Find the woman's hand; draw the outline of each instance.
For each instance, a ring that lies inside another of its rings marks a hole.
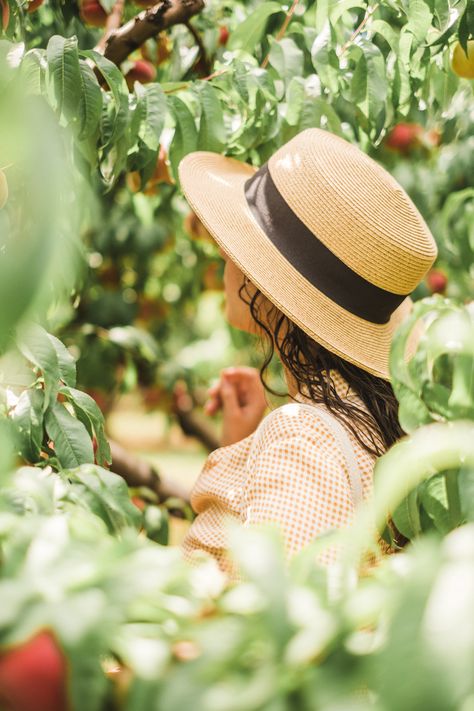
[[[255,431],[262,418],[267,407],[264,389],[260,379],[258,370],[248,367],[234,367],[222,370],[219,381],[208,390],[209,399],[204,408],[207,414],[214,415],[222,408],[223,419],[222,446],[227,446],[243,439]]]

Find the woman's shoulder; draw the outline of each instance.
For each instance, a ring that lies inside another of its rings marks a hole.
[[[253,436],[254,444],[258,443],[262,447],[269,446],[282,440],[303,440],[321,446],[325,441],[332,443],[333,438],[331,424],[331,415],[320,406],[295,401],[295,402],[285,404],[271,411],[262,421]]]

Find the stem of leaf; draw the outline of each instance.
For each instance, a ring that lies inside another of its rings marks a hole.
[[[446,473],[445,482],[448,507],[452,524],[455,526],[459,525],[462,517],[461,506],[459,494],[458,479],[458,470],[452,469]]]
[[[297,6],[300,0],[293,0],[293,3],[289,10],[281,27],[275,39],[276,42],[280,41],[283,37],[291,20]],[[266,68],[268,64],[270,52],[268,52],[261,64],[261,68]]]

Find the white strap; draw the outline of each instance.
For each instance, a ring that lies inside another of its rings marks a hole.
[[[346,461],[353,501],[355,507],[362,503],[363,499],[363,491],[361,475],[349,436],[346,430],[334,415],[324,408],[315,404],[302,403],[298,402],[294,406],[300,408],[304,408],[311,411],[323,420],[334,436],[344,456]],[[247,461],[248,464],[264,431],[267,427],[272,418],[272,416],[278,412],[279,407],[267,415],[255,431]]]

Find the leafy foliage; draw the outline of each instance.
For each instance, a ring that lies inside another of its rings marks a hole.
[[[322,0],[299,3],[217,1],[186,25],[178,25],[147,41],[117,67],[101,49],[100,31],[85,26],[83,3],[44,1],[37,10],[25,1],[1,0],[3,34],[0,44],[0,226],[3,232],[0,259],[0,600],[0,703],[4,705],[2,670],[12,654],[45,635],[68,667],[58,680],[72,709],[141,711],[195,708],[204,711],[311,709],[467,709],[473,698],[474,343],[473,315],[469,308],[443,298],[419,301],[392,346],[392,376],[406,437],[377,462],[374,507],[362,509],[349,533],[336,532],[320,538],[287,566],[275,535],[239,530],[231,546],[242,580],[231,585],[210,558],[188,567],[177,549],[167,547],[167,512],[152,504],[140,514],[121,479],[107,470],[110,454],[100,408],[81,388],[159,387],[161,406],[170,406],[166,393],[184,373],[193,387],[207,381],[229,355],[244,350],[248,341],[226,330],[219,315],[219,269],[214,248],[179,196],[176,165],[191,150],[214,150],[260,166],[275,149],[305,127],[324,127],[354,142],[387,166],[407,189],[440,242],[440,267],[448,281],[439,289],[461,300],[473,295],[472,86],[453,71],[449,58],[456,42],[467,49],[472,33],[472,4],[466,0],[396,0],[370,5],[364,0]],[[389,514],[401,533],[415,541],[400,553],[360,565],[373,543],[374,522],[383,530]],[[156,81],[128,86],[126,75],[140,57],[156,66]],[[316,556],[334,541],[344,543],[346,554],[338,568],[319,568]],[[403,146],[392,131],[402,124],[412,138]],[[133,19],[140,8],[126,1],[123,20]],[[97,10],[112,13],[114,2],[101,0]],[[415,296],[427,295],[428,281]],[[67,346],[48,331],[60,332]]]

